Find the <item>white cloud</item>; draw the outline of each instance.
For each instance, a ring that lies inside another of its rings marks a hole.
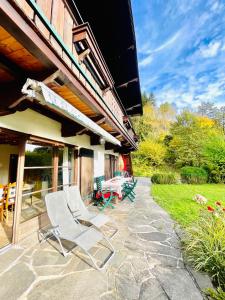
[[[176,104],[179,109],[183,108],[187,106],[193,106],[194,101],[194,97],[193,93],[189,92],[184,93],[181,89],[177,89],[169,88],[171,89],[166,89],[162,91],[159,92],[156,96],[157,100],[159,100],[159,103],[162,103],[166,101],[172,104],[172,103],[176,103]]]
[[[154,54],[163,50],[167,48],[173,44],[178,38],[181,34],[181,31],[183,30],[179,30],[169,39],[164,43],[162,44],[158,47],[153,50],[146,51],[146,54],[150,54],[142,60],[139,64],[140,67],[145,67],[149,65],[150,65],[153,60],[153,54]]]
[[[161,45],[152,51],[149,52],[158,52],[165,49],[166,48],[171,45],[177,40],[180,35],[182,30],[180,30],[174,34],[171,38]]]
[[[152,55],[150,55],[148,56],[142,60],[139,64],[140,67],[145,67],[149,65],[152,61],[153,59]]]
[[[167,48],[173,44],[180,36],[183,30],[182,28],[181,30],[177,31],[174,35],[165,42],[158,47],[152,50],[148,50],[150,51],[146,52],[150,54],[155,53],[161,51]]]
[[[209,84],[207,88],[204,92],[197,96],[196,97],[197,100],[202,101],[213,101],[218,97],[224,94],[224,88],[222,86],[222,82],[218,82],[210,84]]]
[[[209,45],[201,47],[200,50],[200,54],[201,52],[202,57],[206,58],[211,57],[213,57],[217,55],[221,46],[221,42],[219,41],[215,41],[217,42],[211,42]]]

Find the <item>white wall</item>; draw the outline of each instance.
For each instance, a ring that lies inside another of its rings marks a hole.
[[[33,135],[69,144],[87,148],[94,150],[94,177],[100,176],[104,175],[104,154],[110,154],[117,155],[111,150],[105,150],[103,145],[94,146],[90,145],[90,137],[87,135],[78,135],[73,137],[65,138],[61,137],[61,125],[60,123],[29,109],[25,111],[21,112],[17,112],[14,114],[0,117],[0,127],[6,128]],[[79,177],[78,180],[79,183]]]
[[[78,135],[73,137],[65,138],[61,137],[61,125],[60,123],[38,113],[29,109],[25,111],[21,112],[17,112],[14,114],[0,117],[0,127],[6,128],[33,135],[62,142],[80,146],[81,147],[90,147],[90,137],[86,135]]]
[[[18,148],[17,146],[7,145],[0,145],[0,184],[8,184],[9,169],[10,155],[11,154],[18,154]]]
[[[102,150],[98,151],[100,150],[95,150],[94,153],[94,177],[96,177],[103,176],[104,174],[104,151]]]

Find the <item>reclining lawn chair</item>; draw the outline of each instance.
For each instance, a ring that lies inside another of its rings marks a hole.
[[[78,186],[72,186],[70,187],[66,187],[65,190],[66,195],[67,199],[67,203],[70,210],[75,219],[78,219],[79,221],[83,221],[87,222],[100,229],[101,226],[105,225],[109,222],[111,221],[109,217],[101,213],[97,214],[93,212],[90,212],[86,206],[85,205],[81,197],[80,192]],[[110,238],[111,238],[117,233],[118,229],[112,228],[114,229],[114,233],[112,234]],[[112,226],[107,225],[107,226],[112,227]]]
[[[125,182],[123,185],[123,196],[122,200],[126,199],[128,196],[128,198],[131,202],[135,202],[134,201],[136,195],[134,191],[135,188],[137,184],[137,180],[132,181],[134,182]]]
[[[99,231],[92,227],[88,227],[80,224],[79,221],[75,222],[73,217],[67,205],[66,195],[64,191],[57,191],[59,192],[48,193],[45,197],[47,211],[52,227],[49,231],[55,237],[59,244],[63,255],[66,256],[70,251],[65,250],[62,244],[62,240],[66,240],[71,242],[75,244],[81,248],[90,258],[97,270],[102,270],[109,261],[114,255],[115,252],[112,245],[108,239]],[[96,261],[94,257],[90,254],[89,250],[99,242],[104,239],[107,243],[111,252],[102,266],[98,266]]]

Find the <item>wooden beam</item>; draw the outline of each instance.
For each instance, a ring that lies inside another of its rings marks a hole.
[[[85,129],[84,127],[78,124],[72,123],[73,124],[69,123],[63,122],[61,128],[61,133],[62,137],[67,137],[76,136],[80,131]]]
[[[90,117],[90,119],[98,125],[105,123],[106,118],[102,116],[97,116],[95,117]],[[89,129],[85,128],[77,132],[78,135],[86,134],[91,133]]]
[[[54,147],[53,150],[53,175],[52,180],[53,192],[56,192],[57,191],[58,181],[58,167],[59,159],[58,152],[59,154],[58,148]]]
[[[117,88],[125,88],[123,87],[127,88],[129,84],[134,82],[138,82],[138,78],[137,77],[124,83],[116,87]]]
[[[17,69],[19,68],[14,68],[14,63],[11,67],[9,62],[8,66],[15,75],[18,72],[17,78],[18,77],[15,81],[7,83],[1,84],[0,85],[0,113],[4,114],[4,112],[13,113],[18,110],[18,111],[22,111],[26,109],[31,105],[32,101],[28,100],[21,92],[22,88],[26,81],[27,77],[31,76],[30,75],[29,73],[23,74],[24,73]],[[37,74],[33,76],[34,79],[41,80],[41,81],[50,75],[50,72],[52,75],[52,70],[49,70],[45,72],[42,72],[42,74]]]
[[[21,91],[22,87],[25,82],[25,80],[17,80],[17,81],[9,83],[5,83],[0,85],[0,110],[8,109],[8,107],[12,105],[15,101],[22,97],[22,95]]]
[[[91,145],[100,145],[100,136],[94,134],[90,136]]]
[[[123,136],[119,133],[115,133],[117,134],[112,134],[116,139],[117,137],[117,139],[122,137]]]
[[[79,157],[79,153],[77,149],[75,149],[74,152],[74,164],[73,177],[74,185],[78,185],[78,181],[79,175],[78,177],[79,167],[78,163]]]
[[[12,239],[13,245],[17,243],[19,239],[19,231],[20,221],[22,202],[23,180],[24,174],[25,154],[26,139],[21,139],[19,146],[19,153],[17,171],[16,191],[15,209],[14,213],[13,230],[13,241]]]
[[[99,125],[105,123],[106,122],[106,118],[103,116],[96,116],[94,117],[90,117],[90,119],[94,122]]]
[[[78,57],[78,61],[80,65],[84,60],[90,53],[90,49],[88,49],[90,48],[86,49],[79,54]]]
[[[25,71],[19,67],[19,66],[15,64],[7,58],[4,55],[0,54],[0,68],[4,69],[6,72],[10,73],[13,77],[21,80],[26,78],[27,77]]]
[[[115,147],[116,146],[108,142],[106,142],[105,145],[105,150],[113,150]]]
[[[106,93],[111,90],[111,87],[109,86],[103,90],[102,94],[104,97]]]

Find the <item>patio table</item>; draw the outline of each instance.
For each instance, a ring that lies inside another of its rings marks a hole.
[[[102,188],[105,189],[110,189],[114,192],[118,194],[118,198],[120,199],[122,198],[122,194],[123,184],[132,180],[132,179],[128,177],[128,178],[121,177],[117,176],[119,177],[115,177],[102,183]]]

